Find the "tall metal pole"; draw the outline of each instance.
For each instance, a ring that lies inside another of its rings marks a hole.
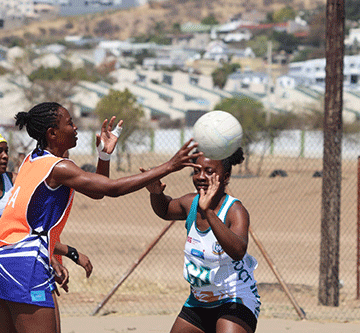
[[[270,41],[268,41],[267,46],[267,62],[268,68],[267,66],[268,76],[267,92],[266,90],[267,96],[267,102],[268,104],[266,110],[266,124],[269,125],[270,121],[271,98],[272,78],[272,42]]]

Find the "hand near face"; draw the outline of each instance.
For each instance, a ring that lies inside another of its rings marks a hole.
[[[219,188],[220,184],[219,180],[219,176],[214,173],[213,174],[209,176],[209,184],[206,193],[204,189],[200,189],[199,207],[204,211],[210,208],[212,201],[212,200],[216,193]]]

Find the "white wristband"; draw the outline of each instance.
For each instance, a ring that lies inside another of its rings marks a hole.
[[[111,156],[112,155],[102,151],[103,147],[104,149],[104,144],[102,140],[101,139],[99,146],[97,146],[97,148],[99,159],[103,160],[104,161],[109,161]]]
[[[101,139],[99,146],[97,146],[97,148],[98,154],[100,159],[104,161],[109,161],[112,155],[105,152],[101,151],[104,149],[104,144],[102,140]],[[118,139],[122,131],[122,127],[117,126],[110,132],[114,135],[115,135]]]

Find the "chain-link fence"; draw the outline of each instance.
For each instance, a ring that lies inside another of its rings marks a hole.
[[[244,166],[234,167],[229,187],[231,194],[241,200],[250,213],[252,235],[260,239],[261,247],[250,237],[248,252],[257,258],[259,264],[255,273],[262,304],[260,316],[295,318],[299,316],[291,299],[304,311],[309,319],[328,319],[341,321],[358,320],[360,316],[360,301],[356,299],[357,280],[357,149],[360,138],[356,135],[343,138],[340,264],[340,303],[339,307],[321,306],[318,301],[322,178],[322,133],[305,133],[295,131],[283,133],[272,145],[261,143],[253,146],[253,153],[248,161],[251,173],[245,173]],[[70,290],[68,294],[62,291],[59,301],[62,315],[88,315],[99,309],[99,314],[112,313],[123,315],[176,314],[189,294],[189,286],[182,276],[183,252],[186,236],[184,221],[178,221],[165,231],[170,222],[159,219],[151,209],[147,189],[118,198],[105,198],[97,202],[80,194],[75,195],[73,209],[62,236],[62,242],[73,246],[90,258],[94,266],[93,275],[87,280],[83,269],[64,257],[64,263],[70,272]],[[136,141],[128,145],[128,153],[121,153],[121,160],[112,159],[111,179],[138,173],[140,166],[148,168],[166,161],[178,150],[182,142],[191,136],[191,131],[159,130],[153,135],[141,133]],[[80,132],[77,147],[70,152],[70,158],[83,167],[96,164],[97,158],[94,152],[94,133]],[[176,197],[194,190],[190,167],[162,179],[167,185],[165,194]],[[15,160],[17,148],[24,146],[31,147],[25,133],[11,132],[3,133],[12,139],[11,154]],[[288,293],[284,291],[281,281],[285,282]]]

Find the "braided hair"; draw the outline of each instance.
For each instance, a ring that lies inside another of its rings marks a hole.
[[[231,174],[232,166],[239,164],[241,164],[244,160],[245,159],[244,156],[243,149],[240,147],[230,156],[222,160],[223,168],[224,166],[224,171],[225,173],[228,172]]]
[[[46,133],[49,128],[57,128],[58,124],[58,111],[62,106],[55,102],[46,102],[35,105],[29,112],[19,112],[15,115],[16,123],[20,130],[25,126],[29,136],[37,141],[36,149],[40,152],[44,150],[47,145]]]

